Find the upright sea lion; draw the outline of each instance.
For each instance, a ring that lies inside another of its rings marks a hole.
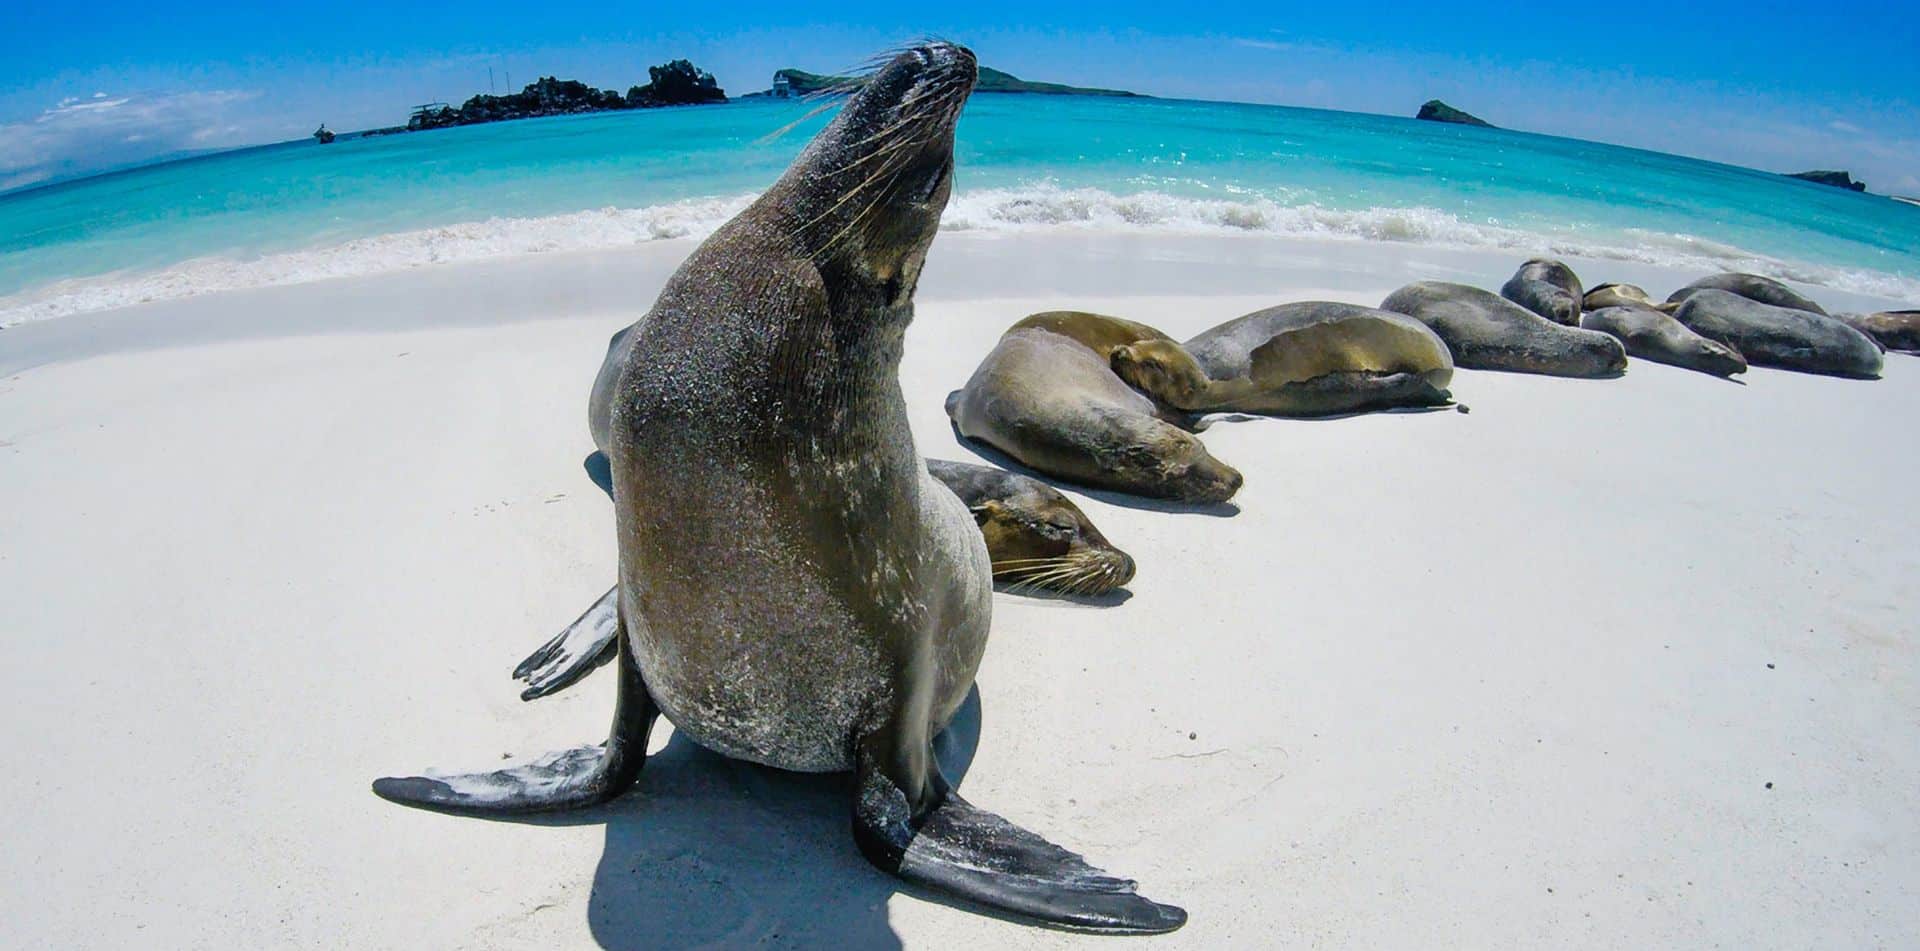
[[[1851,378],[1875,378],[1881,373],[1883,358],[1878,346],[1870,337],[1832,317],[1806,310],[1770,305],[1723,290],[1702,287],[1687,295],[1673,317],[1696,333],[1729,346],[1740,352],[1752,364]]]
[[[1584,329],[1602,332],[1621,340],[1630,356],[1726,377],[1746,372],[1747,361],[1733,348],[1697,334],[1668,314],[1647,306],[1610,306],[1586,313],[1579,324]]]
[[[1617,376],[1626,369],[1626,354],[1621,344],[1612,337],[1597,332],[1561,326],[1485,290],[1453,283],[1422,281],[1401,288],[1385,299],[1380,308],[1414,317],[1435,331],[1450,349],[1457,367],[1500,370],[1589,378]]]
[[[1920,354],[1920,310],[1899,310],[1864,314],[1840,314],[1834,316],[1873,339],[1884,349],[1912,354]]]
[[[1135,562],[1128,554],[1113,546],[1078,506],[1057,490],[1038,480],[996,468],[952,461],[927,459],[927,471],[956,494],[972,514],[986,544],[995,579],[1022,588],[1043,589],[1084,596],[1103,595],[1124,585],[1134,577]],[[618,586],[605,593],[582,615],[521,662],[512,676],[526,684],[520,696],[525,701],[547,696],[573,684],[598,667],[614,659],[618,628]]]
[[[959,498],[929,475],[912,442],[897,372],[913,293],[951,187],[954,124],[977,75],[975,57],[964,48],[937,42],[899,54],[871,77],[777,183],[692,253],[624,343],[633,350],[611,389],[608,438],[620,555],[617,711],[608,741],[492,772],[378,780],[374,791],[393,801],[445,811],[490,814],[533,812],[603,803],[631,785],[640,771],[652,722],[664,713],[683,735],[722,754],[796,771],[855,770],[854,839],[868,860],[903,879],[1007,913],[1089,930],[1154,933],[1179,927],[1186,914],[1136,895],[1133,882],[1108,876],[1046,840],[965,802],[942,775],[931,745],[967,696],[984,651],[991,613],[991,569],[984,544]]]
[[[1585,294],[1582,307],[1586,311],[1595,311],[1610,307],[1641,307],[1668,313],[1677,308],[1678,304],[1665,304],[1653,301],[1644,289],[1632,284],[1608,283],[1594,287]]]
[[[1043,329],[1021,329],[1005,333],[962,389],[949,395],[945,408],[961,436],[987,444],[1038,471],[1087,485],[1152,497],[1213,504],[1230,498],[1243,482],[1239,473],[1213,457],[1196,437],[1180,427],[1186,415],[1165,408],[1123,383],[1094,350],[1074,339]]]
[[[1127,319],[1077,311],[1052,311],[1033,314],[1011,326],[1007,332],[1030,329],[1048,330],[1076,340],[1094,351],[1125,382],[1166,407],[1191,409],[1196,395],[1209,384],[1205,372],[1180,344],[1154,327]]]
[[[1696,281],[1676,291],[1668,297],[1668,303],[1678,306],[1693,294],[1705,290],[1725,291],[1764,304],[1828,316],[1827,312],[1817,303],[1793,290],[1779,281],[1758,275],[1731,272],[1713,275]]]
[[[1537,258],[1525,262],[1502,288],[1501,295],[1537,314],[1564,326],[1577,326],[1583,309],[1583,291],[1579,278],[1566,264],[1554,259]]]
[[[1231,411],[1288,416],[1325,416],[1378,408],[1445,405],[1454,364],[1446,344],[1427,326],[1405,315],[1345,303],[1301,302],[1272,307],[1220,324],[1184,344],[1211,380],[1196,404],[1183,408],[1199,411]]]

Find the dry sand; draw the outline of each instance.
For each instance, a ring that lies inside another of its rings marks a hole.
[[[945,744],[968,797],[1128,875],[1193,916],[1163,947],[1902,947],[1920,933],[1920,520],[1913,503],[1920,359],[1890,354],[1884,381],[1854,382],[1754,369],[1743,386],[1637,360],[1619,381],[1573,381],[1462,370],[1453,388],[1472,413],[1387,414],[1331,421],[1218,421],[1204,439],[1249,479],[1232,509],[1203,514],[1077,492],[1081,505],[1141,566],[1124,604],[1102,607],[1002,594],[967,738]],[[0,334],[0,691],[7,699],[0,946],[28,947],[239,947],[1118,946],[987,918],[896,890],[851,845],[846,778],[793,775],[719,759],[662,730],[637,790],[599,811],[522,823],[441,817],[384,804],[366,790],[372,776],[426,766],[468,767],[601,738],[610,713],[611,676],[523,705],[508,671],[612,580],[611,507],[583,475],[585,395],[608,333],[640,314],[687,245],[661,244],[626,252],[550,257],[212,297],[18,327]],[[1333,242],[944,235],[935,247],[902,373],[922,453],[965,460],[940,407],[1005,325],[1028,311],[1069,305],[1124,313],[1183,336],[1260,306],[1314,296],[1372,304],[1402,282],[1435,277],[1498,287],[1523,256]],[[1696,275],[1575,260],[1588,283],[1627,279],[1660,295]],[[1875,303],[1812,290],[1833,307]]]

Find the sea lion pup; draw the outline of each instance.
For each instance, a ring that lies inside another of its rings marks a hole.
[[[1584,294],[1579,278],[1566,264],[1554,259],[1536,258],[1525,262],[1501,289],[1501,296],[1563,326],[1577,326],[1583,309]]]
[[[913,444],[897,374],[915,286],[950,190],[954,123],[977,75],[974,55],[962,47],[937,42],[901,53],[872,75],[776,184],[693,252],[625,343],[633,349],[614,386],[608,434],[619,548],[619,693],[608,741],[491,772],[379,780],[374,791],[397,802],[452,812],[491,814],[535,812],[604,802],[632,785],[641,769],[650,725],[663,713],[683,736],[724,755],[799,771],[854,770],[853,837],[870,862],[906,880],[999,911],[1063,926],[1117,932],[1162,932],[1183,924],[1185,912],[1140,898],[1130,881],[1108,876],[1066,851],[964,801],[942,775],[931,745],[968,694],[984,650],[991,612],[991,571],[984,543],[959,499],[929,475]]]
[[[1877,344],[1865,334],[1832,317],[1810,311],[1767,304],[1727,291],[1702,287],[1687,296],[1673,316],[1696,333],[1738,350],[1751,364],[1847,378],[1878,378],[1884,360]]]
[[[1668,303],[1677,306],[1693,294],[1705,290],[1718,290],[1728,292],[1764,304],[1830,316],[1819,304],[1793,290],[1779,281],[1758,275],[1728,272],[1714,275],[1698,280],[1674,292],[1668,297]]]
[[[1163,407],[1123,382],[1091,347],[1052,331],[1034,328],[1006,332],[962,389],[950,393],[945,408],[960,436],[992,446],[1037,471],[1086,485],[1139,495],[1215,504],[1231,497],[1243,483],[1240,473],[1211,456],[1199,439],[1182,428],[1186,414]]]
[[[1044,589],[1082,596],[1099,596],[1125,585],[1135,574],[1135,561],[1113,546],[1074,502],[1042,481],[996,468],[943,460],[927,460],[928,472],[955,493],[972,514],[986,544],[995,579],[1021,588]],[[520,699],[531,700],[559,692],[614,658],[618,632],[618,587],[609,590],[576,620],[526,658],[513,670],[513,678],[525,683]]]
[[[1454,363],[1446,344],[1429,327],[1406,315],[1349,304],[1316,301],[1285,304],[1249,314],[1207,330],[1184,344],[1211,381],[1192,411],[1230,411],[1285,416],[1327,416],[1373,409],[1447,404]]]
[[[1457,367],[1522,372],[1581,378],[1616,377],[1626,369],[1626,352],[1618,340],[1597,332],[1562,326],[1485,290],[1453,283],[1421,281],[1396,290],[1381,304],[1381,309],[1407,315],[1429,326],[1447,344]]]
[[[1667,304],[1654,301],[1646,291],[1636,285],[1620,283],[1608,283],[1597,286],[1586,293],[1583,302],[1583,311],[1595,311],[1610,307],[1638,307],[1668,313],[1677,308],[1678,304]]]
[[[1610,306],[1586,313],[1579,324],[1583,329],[1599,331],[1620,339],[1630,356],[1725,377],[1746,372],[1747,361],[1733,348],[1697,334],[1668,314],[1646,306]]]
[[[1895,351],[1910,354],[1920,354],[1920,310],[1900,310],[1861,314],[1840,314],[1835,316],[1855,329],[1864,333],[1880,345],[1883,351]]]
[[[1209,385],[1207,374],[1180,344],[1154,327],[1127,319],[1078,311],[1052,311],[1033,314],[1012,325],[1007,332],[1030,329],[1047,330],[1071,338],[1093,350],[1125,382],[1167,408],[1192,409],[1198,393]]]

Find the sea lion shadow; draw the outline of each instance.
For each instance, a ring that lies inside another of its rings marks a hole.
[[[1226,518],[1239,514],[1241,508],[1233,502],[1201,503],[1143,497],[1116,491],[1096,488],[1065,480],[1029,467],[994,448],[962,436],[956,427],[952,427],[957,443],[987,463],[1015,473],[1032,477],[1060,491],[1077,493],[1115,506],[1171,514],[1195,514]]]
[[[1313,423],[1330,422],[1374,416],[1424,415],[1438,413],[1458,412],[1459,402],[1453,401],[1444,404],[1415,406],[1399,406],[1364,409],[1321,415],[1304,415],[1254,414],[1237,412],[1207,416],[1205,423],[1209,426],[1216,422],[1239,423],[1274,421]]]
[[[646,948],[759,944],[897,949],[902,944],[889,925],[887,900],[907,885],[875,869],[859,854],[850,831],[855,782],[851,773],[800,774],[729,758],[702,748],[677,731],[662,750],[649,757],[636,788],[608,805],[576,814],[525,818],[521,822],[550,825],[605,824],[605,841],[589,897],[588,924],[597,943],[610,951]],[[976,686],[934,745],[944,775],[958,788],[972,763],[981,732],[982,705]]]

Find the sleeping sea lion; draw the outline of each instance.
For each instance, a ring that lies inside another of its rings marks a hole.
[[[1602,332],[1621,340],[1630,356],[1725,377],[1746,372],[1747,361],[1733,348],[1697,334],[1668,314],[1648,306],[1610,306],[1586,313],[1579,324],[1584,329]]]
[[[1877,344],[1865,334],[1832,317],[1806,310],[1770,305],[1728,291],[1698,287],[1686,296],[1673,317],[1696,333],[1736,349],[1752,364],[1848,378],[1878,378],[1884,359]]]
[[[1616,339],[1597,332],[1562,326],[1482,289],[1447,282],[1421,281],[1397,290],[1382,303],[1381,309],[1412,316],[1434,330],[1449,348],[1457,367],[1536,373],[1570,377],[1599,378],[1619,376],[1626,368],[1626,351]]]
[[[1537,258],[1525,262],[1500,290],[1502,296],[1543,317],[1565,326],[1577,326],[1583,309],[1583,292],[1579,278],[1566,264],[1554,259]]]
[[[1620,283],[1608,283],[1594,287],[1585,294],[1582,307],[1586,311],[1595,311],[1610,307],[1641,307],[1668,313],[1677,308],[1678,304],[1666,304],[1653,301],[1645,290],[1635,285]]]
[[[1127,319],[1077,311],[1054,311],[1032,314],[1013,325],[1007,332],[1031,329],[1049,330],[1077,341],[1094,351],[1123,381],[1166,407],[1187,409],[1195,402],[1195,395],[1207,386],[1207,375],[1179,343],[1154,327]]]
[[[1840,314],[1835,316],[1855,329],[1860,331],[1876,341],[1884,351],[1893,351],[1911,354],[1920,354],[1920,310],[1898,310],[1864,314]]]
[[[1185,348],[1205,371],[1210,383],[1186,409],[1210,412],[1228,411],[1288,416],[1327,416],[1380,408],[1442,405],[1448,402],[1454,361],[1445,343],[1429,327],[1405,315],[1349,304],[1325,302],[1299,302],[1265,309],[1222,324],[1186,341]]]
[[[1213,457],[1194,435],[1182,428],[1186,415],[1164,407],[1124,383],[1096,351],[1077,340],[1048,330],[1029,328],[1005,333],[962,389],[949,395],[945,407],[959,435],[991,446],[1037,471],[1087,485],[1151,497],[1211,504],[1229,499],[1243,482],[1239,473]]]
[[[1677,306],[1693,294],[1703,290],[1717,290],[1731,293],[1764,304],[1829,316],[1819,304],[1793,290],[1779,281],[1758,275],[1731,272],[1713,275],[1696,281],[1676,291],[1668,297],[1668,303]]]
[[[854,770],[853,839],[869,862],[908,881],[1004,913],[1097,932],[1165,932],[1184,924],[1185,912],[1138,896],[1134,885],[959,797],[942,774],[931,744],[966,698],[984,652],[991,614],[991,568],[981,536],[957,496],[929,475],[913,444],[898,376],[916,283],[951,190],[954,124],[978,74],[974,54],[959,46],[932,43],[902,52],[871,76],[779,181],[692,253],[624,342],[632,351],[611,387],[607,433],[619,547],[617,709],[608,741],[489,772],[381,779],[374,792],[396,802],[449,812],[510,815],[606,802],[637,780],[653,720],[664,714],[683,736],[721,754],[793,771]]]

